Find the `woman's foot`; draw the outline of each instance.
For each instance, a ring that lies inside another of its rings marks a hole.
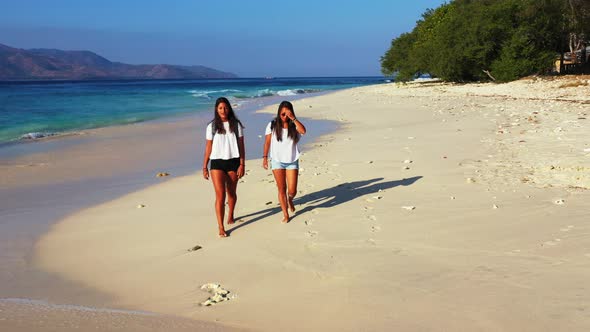
[[[228,224],[230,225],[235,223],[235,221],[233,217],[228,217],[227,221],[227,225]]]
[[[219,234],[218,234],[220,238],[224,238],[228,236],[228,235],[225,230],[226,229],[220,228],[219,230]]]
[[[284,214],[284,217],[282,221],[282,223],[288,223],[290,218],[287,214],[286,217]]]
[[[293,201],[294,197],[292,196],[288,196],[288,204],[290,212],[295,212],[295,207]]]

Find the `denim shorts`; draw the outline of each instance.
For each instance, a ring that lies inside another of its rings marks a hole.
[[[299,169],[299,161],[297,160],[291,163],[285,163],[273,160],[271,160],[271,169],[275,170],[276,169],[280,169],[295,170]]]

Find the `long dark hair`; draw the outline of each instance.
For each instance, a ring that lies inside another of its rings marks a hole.
[[[230,102],[227,98],[223,97],[219,97],[215,103],[214,114],[213,127],[213,131],[217,133],[224,134],[226,133],[225,129],[223,125],[223,122],[217,112],[217,107],[222,103],[226,104],[229,111],[227,118],[228,118],[230,132],[238,134],[238,124],[242,128],[244,128],[240,120],[236,117]]]
[[[274,130],[276,137],[278,141],[282,141],[283,127],[283,122],[280,115],[283,108],[289,109],[293,114],[295,116],[294,108],[291,102],[287,101],[283,101],[279,105],[276,118],[272,121],[271,126],[271,130]],[[296,127],[293,121],[288,120],[288,137],[292,139],[294,143],[298,143],[301,135],[297,132]]]

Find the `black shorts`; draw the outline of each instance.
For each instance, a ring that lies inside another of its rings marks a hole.
[[[231,172],[237,172],[238,169],[240,165],[240,158],[234,158],[232,159],[227,160],[221,159],[214,159],[210,160],[210,169],[213,170],[220,170],[226,172],[224,173]]]

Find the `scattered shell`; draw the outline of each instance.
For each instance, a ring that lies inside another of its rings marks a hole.
[[[383,196],[377,195],[379,196],[374,196],[371,198],[379,200],[383,198]]]
[[[272,203],[272,201],[269,201],[264,204],[266,205],[271,205]]]
[[[472,178],[470,177],[466,179],[466,182],[469,183],[475,183],[476,181]]]
[[[493,207],[492,205],[493,209],[498,209],[499,208],[498,205],[494,204],[493,203]]]
[[[403,206],[400,208],[405,209],[410,211],[415,209],[417,207],[413,206]]]
[[[414,161],[408,160],[404,160],[405,165],[406,164],[409,164],[413,162]]]
[[[146,206],[143,204],[138,204],[137,206],[138,210],[139,208],[143,208]]]
[[[372,164],[373,163],[372,159],[371,161],[367,161],[368,164]]]
[[[455,200],[457,198],[455,196],[451,196],[450,198],[451,200]]]
[[[406,166],[402,169],[407,170],[411,169],[410,168],[409,166]]]
[[[555,201],[553,202],[558,205],[562,205],[565,204],[565,200],[563,199],[558,199]]]
[[[228,296],[230,293],[229,291],[221,287],[221,285],[214,283],[209,283],[201,286],[201,290],[204,290],[213,295],[206,300],[200,304],[203,306],[209,306],[214,305],[218,303],[230,300],[230,297]]]
[[[161,173],[158,173],[157,172],[156,177],[165,177],[170,175],[169,173],[163,172],[159,172]]]

